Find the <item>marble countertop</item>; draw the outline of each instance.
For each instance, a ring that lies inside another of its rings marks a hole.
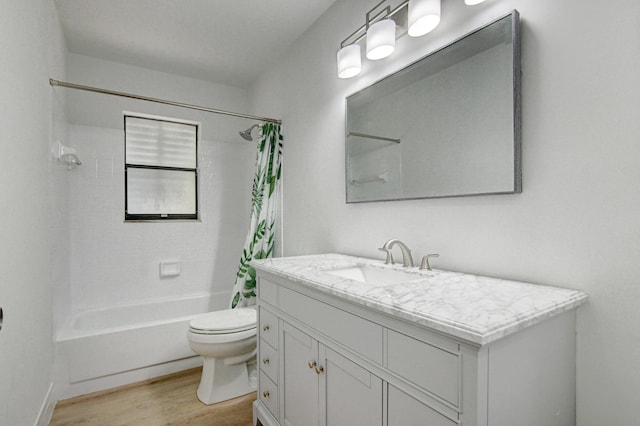
[[[421,271],[416,268],[405,268],[399,265],[385,265],[383,261],[337,254],[315,255],[254,260],[250,264],[255,268],[287,279],[302,285],[445,333],[477,344],[484,345],[548,318],[577,307],[586,302],[588,296],[581,291],[439,270]],[[396,269],[415,274],[415,278],[403,283],[386,285],[373,285],[328,273],[327,269],[353,266],[366,265],[377,268]]]

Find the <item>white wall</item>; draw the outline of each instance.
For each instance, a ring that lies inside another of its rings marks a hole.
[[[50,135],[65,133],[64,117],[53,113],[51,106],[62,102],[62,98],[54,98],[47,80],[51,73],[64,76],[64,43],[53,3],[44,0],[3,1],[0,16],[0,79],[2,86],[0,93],[0,145],[3,151],[0,157],[0,223],[0,264],[3,272],[0,281],[0,305],[4,311],[4,321],[0,335],[0,425],[33,425],[38,421],[46,423],[51,412],[52,322],[51,287],[52,273],[50,259],[55,256],[50,250],[52,237],[57,235],[53,222],[56,216],[49,201],[49,178],[55,174],[53,162],[49,154]]]
[[[590,302],[579,310],[578,327],[577,417],[579,425],[631,424],[637,421],[637,397],[640,386],[640,313],[637,308],[640,297],[640,222],[637,215],[640,208],[640,154],[638,113],[640,56],[640,4],[634,0],[619,0],[605,6],[600,2],[572,0],[491,0],[479,6],[465,7],[462,1],[443,0],[442,25],[431,35],[417,39],[401,38],[392,57],[373,63],[365,60],[362,75],[343,82],[336,77],[335,55],[341,40],[363,23],[365,12],[377,2],[373,0],[338,0],[274,67],[263,74],[254,88],[255,111],[284,119],[284,255],[329,252],[342,252],[381,258],[376,248],[392,236],[402,239],[412,248],[416,259],[428,252],[440,252],[435,267],[580,289],[590,294]],[[515,7],[522,16],[523,164],[523,194],[345,205],[344,176],[344,97]]]
[[[61,283],[60,292],[67,295],[67,300],[56,300],[56,317],[59,322],[68,320],[71,314],[84,309],[126,304],[193,294],[227,291],[230,296],[244,239],[249,223],[251,185],[255,155],[255,143],[246,142],[237,133],[251,125],[251,121],[92,93],[56,88],[56,92],[66,90],[70,133],[66,144],[76,149],[83,165],[68,172],[69,190],[68,198],[70,275],[69,283]],[[199,197],[201,220],[169,223],[124,223],[123,110],[198,121],[202,124],[199,148]],[[67,63],[69,81],[76,83],[234,111],[247,111],[247,92],[242,89],[219,85],[78,55],[70,54]],[[177,260],[181,262],[181,273],[179,277],[163,278],[159,277],[159,263],[164,260]]]

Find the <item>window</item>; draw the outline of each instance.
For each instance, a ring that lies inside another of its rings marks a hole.
[[[197,123],[152,116],[136,116],[125,113],[124,121],[125,133],[125,220],[145,220],[198,219],[197,179],[197,150],[199,130]]]

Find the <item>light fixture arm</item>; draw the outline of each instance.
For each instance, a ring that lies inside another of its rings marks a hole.
[[[404,9],[408,9],[409,0],[403,0],[399,5],[392,9],[390,5],[387,5],[383,10],[379,12],[371,18],[371,13],[373,12],[388,0],[383,0],[366,13],[366,22],[364,24],[349,35],[340,43],[340,48],[346,47],[346,45],[358,43],[365,37],[371,23],[382,14],[386,12],[384,16],[386,18],[392,18],[397,14]]]
[[[375,6],[366,13],[366,30],[368,31],[370,26],[374,21],[377,18],[383,15],[383,18],[387,18],[392,10],[389,4],[381,10],[372,17],[371,14],[378,8],[389,0],[383,0]]]

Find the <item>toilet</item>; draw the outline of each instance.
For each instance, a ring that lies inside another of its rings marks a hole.
[[[201,380],[197,392],[198,399],[205,404],[210,404],[234,398],[255,391],[255,383],[251,383],[249,376],[247,363],[255,359],[257,350],[256,339],[256,310],[252,307],[222,310],[199,315],[190,321],[187,337],[192,350],[203,357],[204,361]]]

